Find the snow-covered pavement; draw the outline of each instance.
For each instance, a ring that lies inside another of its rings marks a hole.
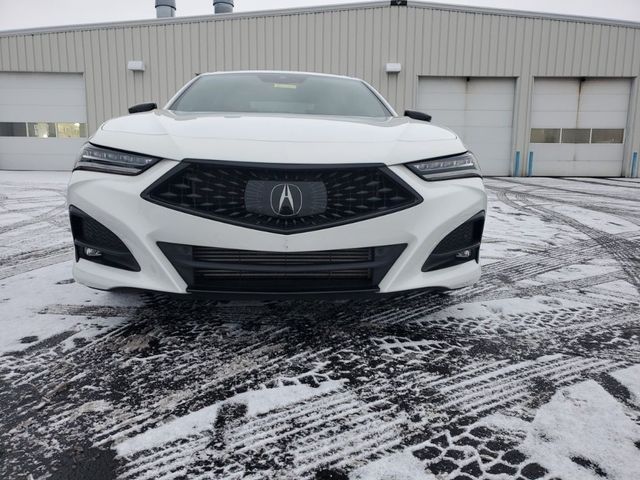
[[[638,480],[640,469],[640,183],[637,179],[487,179],[490,205],[482,254],[484,268],[482,280],[473,287],[446,294],[410,294],[388,300],[267,302],[182,301],[158,295],[116,294],[93,291],[71,280],[72,253],[64,195],[67,174],[0,172],[0,479],[188,479],[451,480],[491,479]]]

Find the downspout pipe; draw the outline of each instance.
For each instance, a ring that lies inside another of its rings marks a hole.
[[[176,7],[176,0],[155,0],[156,16],[158,18],[166,18],[175,17]]]
[[[234,6],[234,0],[213,0],[214,10],[215,14],[224,13],[232,13]]]

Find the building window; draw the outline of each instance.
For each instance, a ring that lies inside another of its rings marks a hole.
[[[21,137],[44,138],[87,138],[87,130],[86,123],[72,122],[0,122],[0,137]]]
[[[613,144],[619,144],[623,143],[624,139],[624,129],[593,129],[591,143],[596,144],[608,143]]]
[[[590,139],[591,129],[562,129],[561,143],[582,144],[586,144],[590,143]]]
[[[0,122],[0,137],[27,137],[27,132],[26,123],[22,122]]]
[[[531,128],[530,143],[551,143],[574,144],[622,144],[624,141],[624,129],[607,129],[571,128],[555,129]]]
[[[41,122],[27,122],[28,135],[29,137],[44,138],[51,138],[56,137],[56,132],[55,123]]]
[[[530,143],[560,143],[561,129],[552,129],[533,128],[531,130]]]
[[[75,138],[86,137],[86,124],[77,122],[75,123],[56,123],[56,130],[58,138]]]

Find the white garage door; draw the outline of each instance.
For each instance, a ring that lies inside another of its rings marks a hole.
[[[434,124],[448,127],[458,134],[469,149],[475,153],[479,160],[484,175],[509,175],[512,144],[512,131],[515,79],[473,78],[421,77],[419,81],[418,108],[423,111],[432,115]]]
[[[85,86],[82,74],[32,73],[0,73],[0,169],[21,170],[71,170],[78,150],[86,140],[86,111]]]
[[[630,79],[535,79],[532,109],[530,155],[528,166],[529,174],[539,176],[620,176],[623,168],[624,142],[630,91]]]

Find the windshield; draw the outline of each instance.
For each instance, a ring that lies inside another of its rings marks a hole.
[[[169,110],[188,112],[228,112],[304,114],[374,117],[389,117],[391,113],[374,93],[363,82],[352,79],[313,75],[280,73],[246,73],[206,75],[199,78],[187,88],[171,106]]]

